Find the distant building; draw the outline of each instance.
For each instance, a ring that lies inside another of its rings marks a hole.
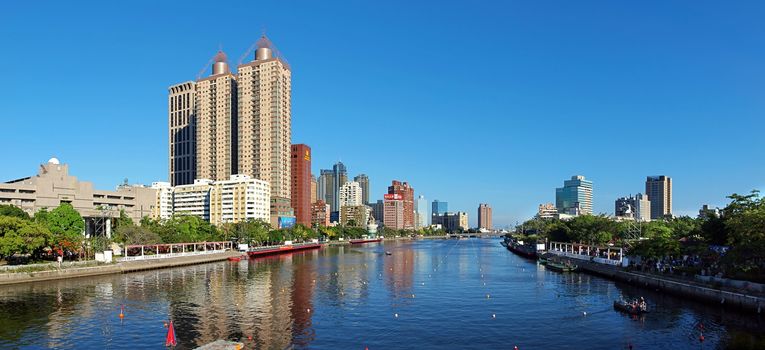
[[[312,220],[311,227],[328,226],[330,225],[330,210],[329,205],[325,202],[320,199],[312,204],[311,214],[312,212]]]
[[[340,213],[340,223],[345,226],[352,227],[358,227],[366,229],[370,219],[372,212],[371,208],[365,205],[355,205],[351,206],[342,206]]]
[[[440,215],[445,213],[448,212],[448,203],[442,201],[436,200],[435,199],[432,203],[432,209],[431,213],[436,215]]]
[[[405,228],[405,206],[403,196],[399,194],[387,194],[384,196],[383,223],[385,227],[396,230]]]
[[[672,216],[672,182],[670,177],[662,175],[660,176],[648,176],[646,180],[646,192],[651,203],[651,219],[660,219]]]
[[[173,188],[169,182],[153,182],[151,188],[156,190],[156,201],[152,213],[153,218],[161,220],[166,220],[171,218],[173,214]]]
[[[484,203],[485,204],[479,204],[478,213],[478,228],[480,229],[493,230],[492,223],[492,209],[489,205]]]
[[[573,215],[583,215],[592,214],[592,199],[593,183],[582,176],[572,176],[570,180],[564,181],[564,187],[556,189],[556,207],[559,213],[563,213]]]
[[[706,204],[705,203],[699,211],[698,217],[701,218],[708,218],[712,217],[717,218],[721,216],[721,210],[718,208],[712,208],[708,205]]]
[[[67,164],[61,164],[58,159],[52,158],[46,163],[40,165],[37,175],[0,183],[0,204],[13,205],[20,208],[31,215],[44,208],[51,210],[64,203],[69,203],[85,219],[86,227],[86,234],[98,234],[111,235],[110,228],[103,232],[97,232],[93,222],[104,218],[110,223],[112,219],[120,217],[120,211],[124,211],[126,215],[136,222],[145,216],[151,216],[156,213],[157,189],[142,186],[122,185],[118,187],[116,191],[100,190],[95,190],[91,182],[79,181],[77,177],[69,175]]]
[[[427,202],[424,196],[421,195],[416,198],[415,203],[415,229],[419,229],[427,227],[429,225],[428,216],[429,218],[427,207]]]
[[[537,218],[544,219],[549,219],[556,218],[558,213],[557,207],[552,203],[546,203],[544,204],[540,204],[538,208],[538,211]]]
[[[296,218],[296,222],[310,227],[311,223],[311,152],[311,148],[304,144],[293,144],[291,147],[291,154],[290,158],[291,166],[291,205],[294,210],[294,214]]]
[[[369,197],[370,185],[368,176],[364,174],[360,174],[355,177],[353,181],[358,182],[361,188],[362,198],[362,203],[366,205],[369,205]]]
[[[651,203],[646,195],[639,193],[634,196],[618,198],[615,202],[615,217],[622,218],[632,219],[638,221],[650,221],[650,209]]]
[[[335,211],[339,211],[340,206],[339,199],[339,195],[340,187],[345,184],[348,180],[347,175],[347,170],[345,165],[341,162],[337,162],[333,167],[333,177],[332,192],[333,194],[332,199],[329,203],[333,212]]]
[[[281,197],[273,197],[272,195],[270,202],[270,222],[273,227],[278,229],[285,228],[289,228],[293,226],[297,223],[293,208],[292,208],[290,199]]]
[[[384,201],[382,200],[377,200],[377,202],[372,204],[371,206],[373,211],[373,215],[375,219],[377,224],[379,225],[383,224],[384,218]]]
[[[334,174],[332,170],[328,169],[321,169],[317,184],[317,200],[322,200],[326,203],[330,205],[330,209],[332,207],[331,204],[334,200]]]
[[[315,203],[318,199],[318,185],[317,178],[313,175],[311,175],[311,204]]]
[[[450,232],[459,232],[468,230],[468,218],[467,213],[463,212],[447,212],[439,215],[433,213],[431,217],[432,225],[440,225],[445,231]]]
[[[242,222],[250,220],[260,220],[268,222],[270,218],[270,184],[266,181],[252,178],[246,175],[231,175],[229,180],[215,181],[210,188],[209,204],[210,202],[209,217],[210,223],[214,225],[220,225],[224,223],[233,223]]]
[[[388,194],[400,195],[403,202],[403,229],[414,229],[414,189],[406,182],[401,182],[393,179],[391,186],[388,187]]]
[[[212,186],[213,180],[205,179],[195,179],[193,184],[175,186],[173,189],[173,215],[190,215],[198,217],[208,221],[210,220],[210,191]]]
[[[345,206],[357,206],[362,205],[362,189],[359,183],[354,181],[350,181],[352,182],[347,182],[341,186],[339,193],[339,197],[340,199],[339,204],[341,209]]]

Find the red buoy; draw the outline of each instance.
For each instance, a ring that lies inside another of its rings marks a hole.
[[[176,346],[177,344],[176,336],[175,335],[174,328],[172,320],[171,320],[168,327],[168,331],[166,337],[166,346]]]
[[[700,334],[699,339],[700,342],[704,342],[704,338],[705,339],[703,335],[704,334]]]

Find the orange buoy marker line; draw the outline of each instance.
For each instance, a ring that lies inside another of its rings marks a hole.
[[[124,319],[125,315],[124,314],[124,305],[121,305],[121,310],[119,316],[120,320]]]
[[[168,327],[168,331],[166,337],[166,342],[165,346],[173,346],[173,347],[177,345],[177,342],[174,330],[173,322],[171,319]]]

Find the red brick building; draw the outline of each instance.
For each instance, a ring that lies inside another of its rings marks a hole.
[[[414,229],[414,189],[406,182],[401,182],[393,179],[392,185],[388,187],[388,194],[396,194],[401,196],[403,203],[403,229]]]
[[[291,204],[293,208],[297,223],[311,227],[311,151],[310,147],[304,144],[292,144],[291,149]]]

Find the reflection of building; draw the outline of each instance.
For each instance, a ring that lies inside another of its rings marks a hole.
[[[431,219],[432,225],[440,225],[445,231],[450,232],[458,232],[463,231],[468,229],[468,218],[467,213],[463,212],[447,212],[440,215],[433,214]]]
[[[615,202],[615,216],[619,218],[625,218],[640,221],[650,221],[650,209],[651,205],[647,196],[639,193],[634,196],[618,198]]]
[[[648,176],[646,180],[646,194],[650,200],[651,208],[650,219],[661,219],[672,215],[672,182],[670,177],[662,175],[663,176]]]
[[[313,203],[311,211],[312,215],[311,225],[312,227],[325,226],[329,226],[330,222],[330,210],[329,205],[325,202],[320,199]]]
[[[298,223],[308,226],[311,224],[311,215],[310,210],[311,202],[311,176],[310,172],[311,166],[311,151],[310,147],[304,144],[295,144],[291,146],[291,205]]]
[[[367,175],[363,174],[360,174],[355,177],[354,177],[353,181],[358,182],[361,188],[362,198],[362,203],[365,205],[369,205],[369,179]]]
[[[485,204],[479,204],[478,213],[478,228],[483,229],[492,230],[492,209],[489,205],[484,203]]]
[[[388,194],[400,195],[403,203],[403,229],[414,229],[414,189],[406,182],[402,182],[394,180],[388,188]]]
[[[153,215],[155,204],[157,200],[156,189],[139,186],[121,185],[114,191],[94,190],[91,182],[81,182],[76,177],[68,175],[68,164],[61,164],[57,158],[52,158],[45,164],[41,164],[37,175],[0,183],[0,204],[7,204],[17,206],[31,215],[43,208],[53,209],[64,203],[70,203],[88,222],[97,217],[107,216],[112,218],[120,216],[119,210],[124,210],[125,214],[137,222],[143,217]]]
[[[268,223],[270,216],[270,187],[268,182],[261,180],[253,179],[246,175],[231,175],[229,180],[214,182],[210,192],[210,222],[215,225],[223,223],[233,223],[251,220],[262,220]]]
[[[592,214],[592,197],[593,185],[592,181],[586,180],[584,176],[576,175],[578,176],[572,176],[570,180],[565,180],[562,188],[556,188],[556,205],[558,212],[573,215],[583,215]]]
[[[383,221],[384,226],[391,229],[401,229],[405,228],[404,217],[405,219],[404,209],[405,211],[404,201],[401,195],[397,194],[387,194],[384,196]]]

